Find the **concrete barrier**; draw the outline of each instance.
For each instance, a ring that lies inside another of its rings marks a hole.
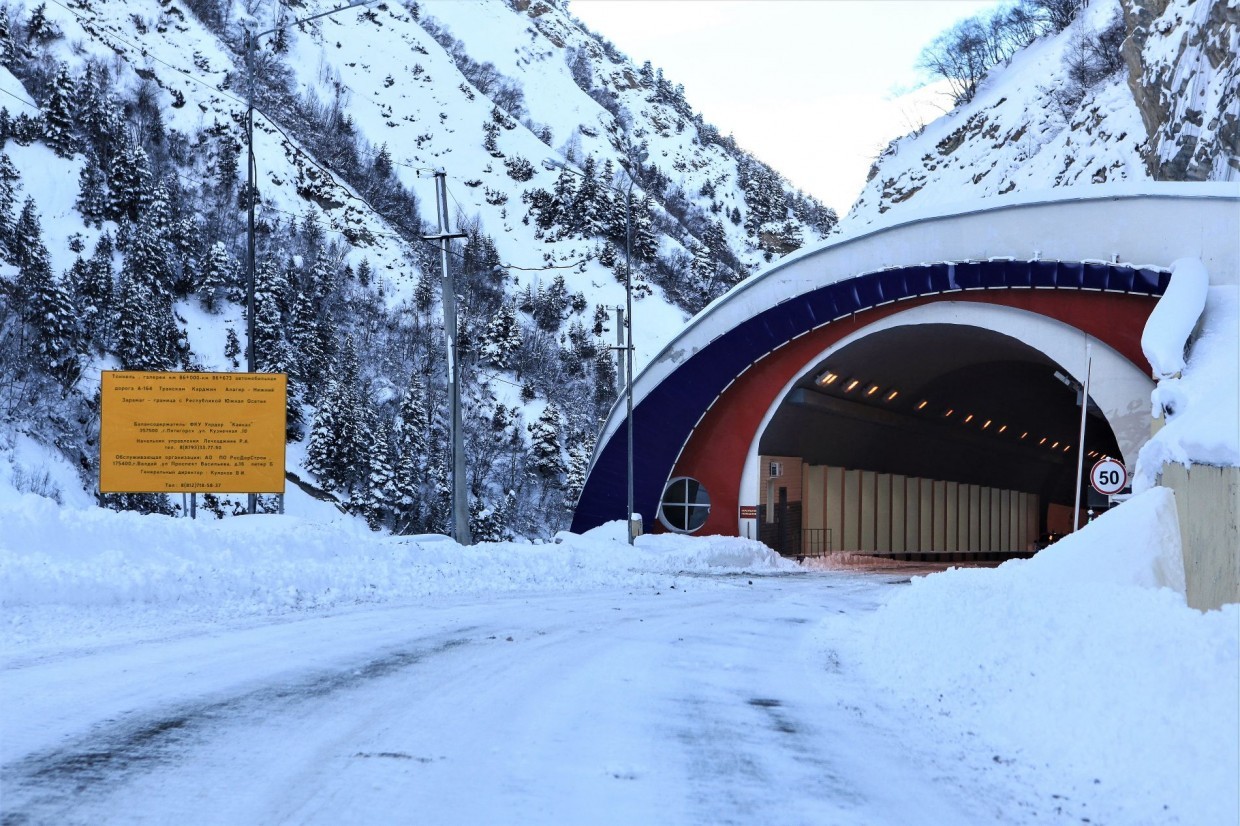
[[[1189,606],[1202,610],[1216,609],[1226,604],[1240,602],[1240,468],[1199,465],[1188,467],[1174,463],[1163,466],[1160,483],[1174,491],[1181,536],[1188,600]]]

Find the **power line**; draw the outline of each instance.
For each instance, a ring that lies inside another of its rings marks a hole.
[[[42,112],[42,110],[36,105],[28,101],[5,89],[0,89],[0,93],[8,95],[21,103],[37,112]]]

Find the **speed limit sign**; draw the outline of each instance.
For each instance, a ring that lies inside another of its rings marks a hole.
[[[1116,494],[1123,490],[1128,484],[1128,474],[1124,464],[1113,458],[1107,457],[1098,461],[1092,468],[1090,472],[1090,483],[1097,492],[1104,495],[1111,495]]]

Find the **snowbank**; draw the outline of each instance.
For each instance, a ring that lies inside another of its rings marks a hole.
[[[572,589],[610,585],[659,587],[678,574],[698,572],[798,570],[761,544],[731,537],[706,541],[674,536],[645,536],[630,549],[619,522],[581,536],[561,534],[550,544],[486,543],[464,548],[443,537],[395,537],[371,532],[360,521],[343,516],[283,514],[195,520],[60,505],[50,497],[19,491],[0,473],[0,604],[8,620],[2,632],[9,646],[77,634],[104,613],[159,613],[164,626],[181,620],[216,620],[369,603],[405,601],[436,594]]]
[[[946,735],[968,744],[967,749],[993,748],[996,761],[1015,761],[1049,778],[1038,787],[1055,789],[1072,805],[1109,813],[1105,822],[1211,824],[1234,823],[1240,774],[1236,737],[1240,724],[1240,604],[1204,614],[1186,607],[1173,498],[1168,490],[1157,487],[1138,496],[1031,559],[1010,561],[995,569],[959,569],[915,580],[877,613],[858,625],[855,637],[832,643],[850,651],[868,678],[914,714],[938,720]]]
[[[1200,330],[1179,378],[1161,380],[1152,395],[1153,411],[1163,413],[1165,424],[1140,451],[1133,483],[1134,492],[1145,490],[1156,484],[1163,466],[1169,462],[1205,464],[1224,467],[1240,465],[1240,307],[1240,286],[1227,285],[1210,287],[1200,323]]]

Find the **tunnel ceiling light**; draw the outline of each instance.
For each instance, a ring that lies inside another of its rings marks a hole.
[[[899,395],[899,391],[895,390],[892,390],[886,395],[885,400],[887,403],[891,402]]]
[[[829,370],[818,376],[817,383],[821,386],[827,387],[833,384],[840,378],[839,374]]]
[[[974,418],[974,414],[969,414],[963,419],[963,423],[967,424],[968,423]]]
[[[925,408],[928,404],[928,400],[921,400],[917,406],[916,405],[916,410],[920,411]]]
[[[954,409],[950,408],[946,410],[944,414],[943,414],[945,418],[947,418],[953,415],[954,411]]]
[[[1056,441],[1051,444],[1051,449],[1056,449],[1058,448],[1060,443]]]
[[[1022,432],[1021,436],[1019,438],[1023,440],[1023,439],[1027,438],[1028,434],[1028,431],[1024,431],[1026,432]]]
[[[992,419],[987,419],[982,425],[982,429],[986,429],[989,428],[992,423]]]
[[[999,427],[997,431],[999,433],[1004,433],[1008,427],[1005,423]]]
[[[871,384],[866,391],[866,397],[872,396],[876,393],[881,389],[877,384]]]
[[[844,392],[850,392],[854,390],[860,383],[860,379],[852,379],[844,386]]]
[[[1048,437],[1042,437],[1038,444],[1041,445],[1045,444],[1048,440]]]
[[[1071,448],[1071,444],[1069,443],[1070,444],[1065,444],[1063,447],[1064,452],[1068,452]]]

